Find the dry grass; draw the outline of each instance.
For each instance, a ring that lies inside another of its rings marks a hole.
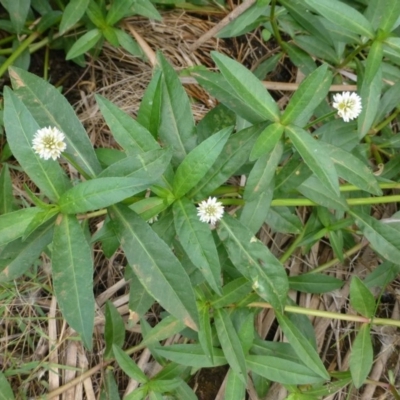
[[[129,312],[127,284],[122,275],[127,262],[119,251],[108,260],[98,248],[94,252],[95,268],[95,291],[97,304],[94,347],[92,352],[86,352],[72,331],[61,317],[52,291],[48,261],[46,257],[28,274],[16,282],[2,285],[0,332],[0,366],[5,369],[13,369],[17,373],[10,379],[15,388],[21,387],[32,398],[38,398],[43,391],[53,392],[57,400],[98,399],[107,366],[102,357],[105,345],[103,338],[104,324],[104,303],[110,299],[123,317],[126,324],[126,347],[138,345],[141,336],[137,316]],[[258,34],[252,34],[243,39],[229,41],[210,39],[192,53],[189,48],[202,35],[216,25],[213,21],[195,16],[182,11],[164,13],[162,23],[134,17],[128,21],[153,50],[160,49],[177,70],[198,65],[214,67],[209,55],[210,50],[217,50],[233,57],[249,67],[253,67],[276,51],[272,45],[263,43]],[[152,65],[111,47],[105,47],[103,55],[89,64],[89,79],[81,80],[76,87],[82,99],[74,107],[86,127],[92,143],[101,147],[116,147],[115,143],[94,101],[95,92],[103,95],[130,115],[135,116],[144,92],[152,76]],[[341,290],[325,295],[291,293],[291,297],[299,306],[338,312],[348,311],[349,278],[355,275],[362,277],[376,266],[378,261],[368,249],[363,248],[344,264],[337,263],[329,269],[329,273],[347,282]],[[344,370],[348,368],[349,354],[354,336],[354,324],[318,318],[309,318],[316,332],[318,347],[325,363],[332,370]],[[377,359],[370,377],[377,381],[385,378],[389,366],[398,377],[400,366],[398,356],[399,336],[392,327],[374,330]],[[329,245],[321,240],[304,256],[297,251],[286,264],[289,275],[297,275],[317,267],[334,258]],[[391,399],[390,395],[374,385],[367,385],[361,393],[349,388],[326,398],[330,400],[359,399]],[[261,337],[282,341],[282,332],[275,326],[274,310],[263,310],[257,316],[256,329]],[[201,88],[193,84],[185,86],[193,101],[192,109],[196,120],[200,120],[215,103]],[[265,224],[257,236],[279,257],[292,241],[292,236],[273,233]],[[151,376],[158,372],[159,366],[152,358],[147,349],[133,354],[139,366]],[[383,306],[379,313],[388,318],[399,318],[398,288],[393,285],[389,288],[395,295],[393,304]],[[199,398],[204,400],[223,399],[225,379],[217,384],[216,394],[203,393],[201,385],[195,385]],[[137,386],[137,382],[129,380],[116,368],[114,372],[121,388],[128,392]],[[274,384],[267,399],[272,400],[284,399],[287,393],[282,385]],[[23,196],[22,185],[26,180],[22,175],[13,171],[13,181],[16,196]],[[289,81],[295,82],[297,71],[286,65],[281,65]],[[154,322],[159,316],[155,306],[146,316]],[[309,209],[298,209],[301,220],[307,221]],[[275,92],[283,105],[287,100],[286,93]],[[167,340],[167,344],[179,342],[182,338],[176,335]],[[249,399],[258,399],[251,385],[248,392]],[[99,228],[101,224],[92,226],[92,232]]]

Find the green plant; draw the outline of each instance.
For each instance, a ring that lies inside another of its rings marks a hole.
[[[0,182],[4,192],[0,205],[0,281],[14,280],[26,272],[44,250],[52,261],[53,290],[65,319],[79,335],[88,350],[92,345],[94,313],[92,245],[99,241],[108,257],[121,245],[127,260],[126,276],[131,286],[130,308],[141,317],[142,343],[123,352],[122,320],[111,304],[106,305],[105,350],[104,367],[115,359],[123,371],[141,384],[127,399],[162,399],[165,394],[182,399],[196,398],[186,382],[191,370],[229,364],[226,399],[243,399],[250,378],[259,397],[265,396],[272,381],[287,386],[290,399],[317,399],[352,384],[358,389],[366,382],[374,359],[370,329],[376,325],[400,326],[400,322],[376,317],[379,301],[369,289],[377,286],[381,291],[400,273],[399,227],[396,214],[381,222],[371,216],[371,205],[399,201],[400,197],[382,191],[399,188],[398,135],[390,123],[397,118],[399,95],[397,79],[392,88],[381,81],[398,75],[395,56],[383,61],[383,50],[396,43],[395,22],[400,14],[380,8],[375,1],[366,9],[366,17],[344,3],[307,0],[323,16],[307,13],[321,23],[326,19],[330,38],[333,34],[332,24],[345,20],[352,43],[343,42],[341,35],[332,38],[340,64],[358,67],[362,112],[357,121],[343,122],[326,100],[337,71],[329,63],[329,57],[320,57],[320,67],[307,55],[280,38],[275,19],[275,2],[269,9],[274,36],[295,62],[301,60],[310,68],[283,112],[261,82],[242,65],[215,51],[212,55],[220,74],[197,69],[191,72],[200,84],[221,102],[196,127],[191,113],[190,102],[173,68],[159,54],[158,67],[143,99],[136,121],[99,95],[96,101],[113,135],[123,150],[93,149],[80,122],[62,95],[48,83],[18,68],[9,69],[13,90],[5,88],[4,122],[10,150],[38,190],[25,189],[31,204],[18,204],[13,197],[7,163],[3,167]],[[355,276],[351,283],[349,300],[355,314],[334,313],[300,307],[287,298],[289,289],[311,293],[325,293],[340,288],[343,281],[323,273],[335,263],[358,251],[363,245],[354,240],[364,236],[383,262],[363,282]],[[314,332],[307,316],[353,321],[355,334],[349,371],[328,371],[318,353]],[[327,238],[337,258],[298,277],[287,277],[284,264],[299,247],[305,252],[323,238]],[[34,135],[44,126],[64,133],[66,148],[55,152],[80,173],[81,180],[73,184],[57,160],[40,158],[48,153],[33,145]],[[279,261],[255,235],[265,221],[278,231],[297,235]],[[273,308],[281,331],[289,343],[267,341],[254,330],[254,318],[262,308]],[[147,346],[164,369],[150,380],[128,355]],[[212,230],[195,205],[216,196],[226,211]],[[166,310],[162,322],[151,328],[143,317],[155,300]],[[291,27],[302,9],[282,2],[287,27]],[[91,238],[88,221],[96,216],[105,219],[103,229]],[[179,332],[188,342],[163,347],[158,342]],[[107,372],[105,393],[118,395],[111,371]],[[296,213],[296,206],[313,208],[305,224]],[[246,175],[246,186],[225,183],[235,175]],[[374,174],[369,161],[384,165],[381,175]],[[0,387],[11,393],[4,376],[0,375]],[[393,382],[379,384],[396,394]],[[364,65],[358,58],[365,54]],[[335,102],[344,103],[340,95]]]

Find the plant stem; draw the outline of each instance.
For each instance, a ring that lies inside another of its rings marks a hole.
[[[279,46],[282,47],[282,40],[277,23],[275,16],[276,0],[271,0],[270,22],[273,30],[274,36]]]
[[[284,264],[291,256],[295,250],[298,246],[298,245],[302,240],[305,234],[306,229],[304,228],[301,233],[297,236],[295,240],[289,247],[281,257],[279,260],[282,263],[280,264]]]
[[[336,115],[337,111],[333,111],[329,113],[312,121],[303,128],[305,130],[306,130],[312,127],[320,122],[321,122],[331,117],[332,116]]]
[[[400,320],[396,320],[380,318],[369,318],[361,316],[338,313],[320,310],[315,310],[297,306],[285,306],[284,308],[285,312],[325,318],[364,323],[371,323],[377,325],[382,325],[400,327]],[[271,304],[264,302],[255,302],[248,304],[249,307],[268,308],[272,309]]]
[[[21,55],[24,50],[28,48],[28,46],[40,36],[40,32],[33,32],[28,38],[23,41],[20,45],[0,67],[0,77],[2,77],[7,70],[9,66],[11,66],[17,58]]]

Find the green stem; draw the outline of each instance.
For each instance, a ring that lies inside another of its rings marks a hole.
[[[392,121],[400,114],[400,108],[398,108],[390,115],[378,125],[369,132],[372,133],[374,135],[380,131]],[[384,146],[384,143],[376,146],[379,147],[379,148]]]
[[[81,214],[80,214],[76,217],[80,220],[83,220],[92,218],[107,214],[107,210],[106,209],[102,209],[100,210],[89,213]]]
[[[307,229],[303,229],[303,231],[298,235],[294,241],[285,252],[281,257],[279,261],[283,264],[289,259],[302,240],[305,234],[306,230]]]
[[[323,121],[337,114],[337,111],[333,111],[329,113],[312,121],[302,129],[306,130]]]
[[[365,48],[370,45],[369,40],[368,42],[355,48],[345,59],[341,64],[337,66],[337,69],[340,69],[347,65],[350,61],[351,61]]]
[[[273,30],[274,36],[279,46],[282,47],[282,40],[277,23],[275,16],[276,0],[272,0],[271,5],[270,18],[270,22]]]
[[[0,77],[2,77],[7,70],[9,66],[11,66],[18,57],[22,54],[24,50],[28,48],[30,44],[34,41],[40,36],[40,32],[33,32],[28,38],[24,40],[12,54],[8,58],[0,67]]]
[[[361,316],[338,313],[320,310],[311,309],[298,306],[285,306],[283,311],[291,313],[326,318],[347,321],[357,322],[364,323],[371,323],[376,325],[380,325],[400,327],[400,320],[396,320],[380,318],[369,318]],[[271,304],[264,302],[255,302],[248,304],[249,307],[266,308],[272,309],[273,308]]]

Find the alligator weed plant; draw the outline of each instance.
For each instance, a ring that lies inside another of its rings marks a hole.
[[[3,285],[28,273],[40,258],[51,260],[51,284],[45,287],[57,301],[60,312],[70,328],[70,340],[80,340],[89,352],[93,346],[96,304],[93,289],[93,248],[100,243],[105,256],[110,257],[121,247],[125,256],[125,276],[130,288],[129,310],[139,324],[143,341],[135,347],[125,348],[125,323],[112,303],[105,304],[103,361],[67,384],[71,387],[102,368],[106,369],[101,398],[121,398],[112,372],[119,368],[138,384],[124,399],[197,399],[187,380],[199,369],[227,365],[225,400],[243,400],[248,390],[254,398],[265,398],[273,383],[284,385],[290,399],[318,399],[350,386],[360,388],[365,384],[377,384],[398,398],[393,375],[387,382],[375,382],[368,378],[375,358],[371,331],[382,325],[400,327],[400,321],[376,317],[381,293],[400,271],[400,227],[396,214],[380,221],[371,215],[372,205],[400,201],[400,196],[388,192],[399,187],[398,135],[390,127],[398,112],[399,87],[382,87],[382,52],[377,51],[386,36],[376,32],[390,32],[394,24],[382,18],[373,22],[387,25],[374,29],[369,21],[357,12],[364,24],[349,25],[355,34],[378,38],[372,43],[358,83],[360,90],[329,94],[336,69],[324,61],[314,66],[282,110],[257,77],[236,61],[216,52],[211,54],[220,73],[196,69],[191,75],[221,102],[196,125],[192,116],[190,102],[175,71],[161,54],[135,120],[103,97],[96,96],[97,104],[120,149],[94,148],[75,113],[60,92],[44,80],[18,68],[9,68],[12,87],[4,89],[4,124],[8,145],[19,166],[4,162],[1,170],[0,231],[0,280]],[[349,313],[299,306],[288,293],[292,291],[322,294],[340,289],[345,282],[330,274],[331,267],[368,245],[381,262],[362,281],[355,274],[349,286]],[[310,318],[349,321],[352,340],[349,368],[341,370],[321,353]],[[291,277],[287,262],[298,249],[306,252],[322,239],[329,243],[336,258],[303,274]],[[277,259],[257,235],[265,221],[276,231],[293,235],[289,247]],[[160,367],[154,376],[147,375],[129,355],[147,347]],[[13,197],[9,168],[20,168],[33,182],[20,198]],[[254,321],[270,308],[280,341],[265,337]],[[6,367],[0,375],[0,390],[8,400],[22,395],[11,387],[8,380],[22,371]],[[145,315],[155,301],[163,310],[158,324],[150,327]],[[50,398],[63,393],[63,387],[49,392],[43,383],[41,395]],[[322,7],[326,2],[306,1],[320,5],[322,15],[340,16]],[[179,343],[165,345],[162,341],[179,333]],[[92,218],[103,225],[94,234],[90,227]],[[306,219],[300,218],[299,208],[309,211]]]

